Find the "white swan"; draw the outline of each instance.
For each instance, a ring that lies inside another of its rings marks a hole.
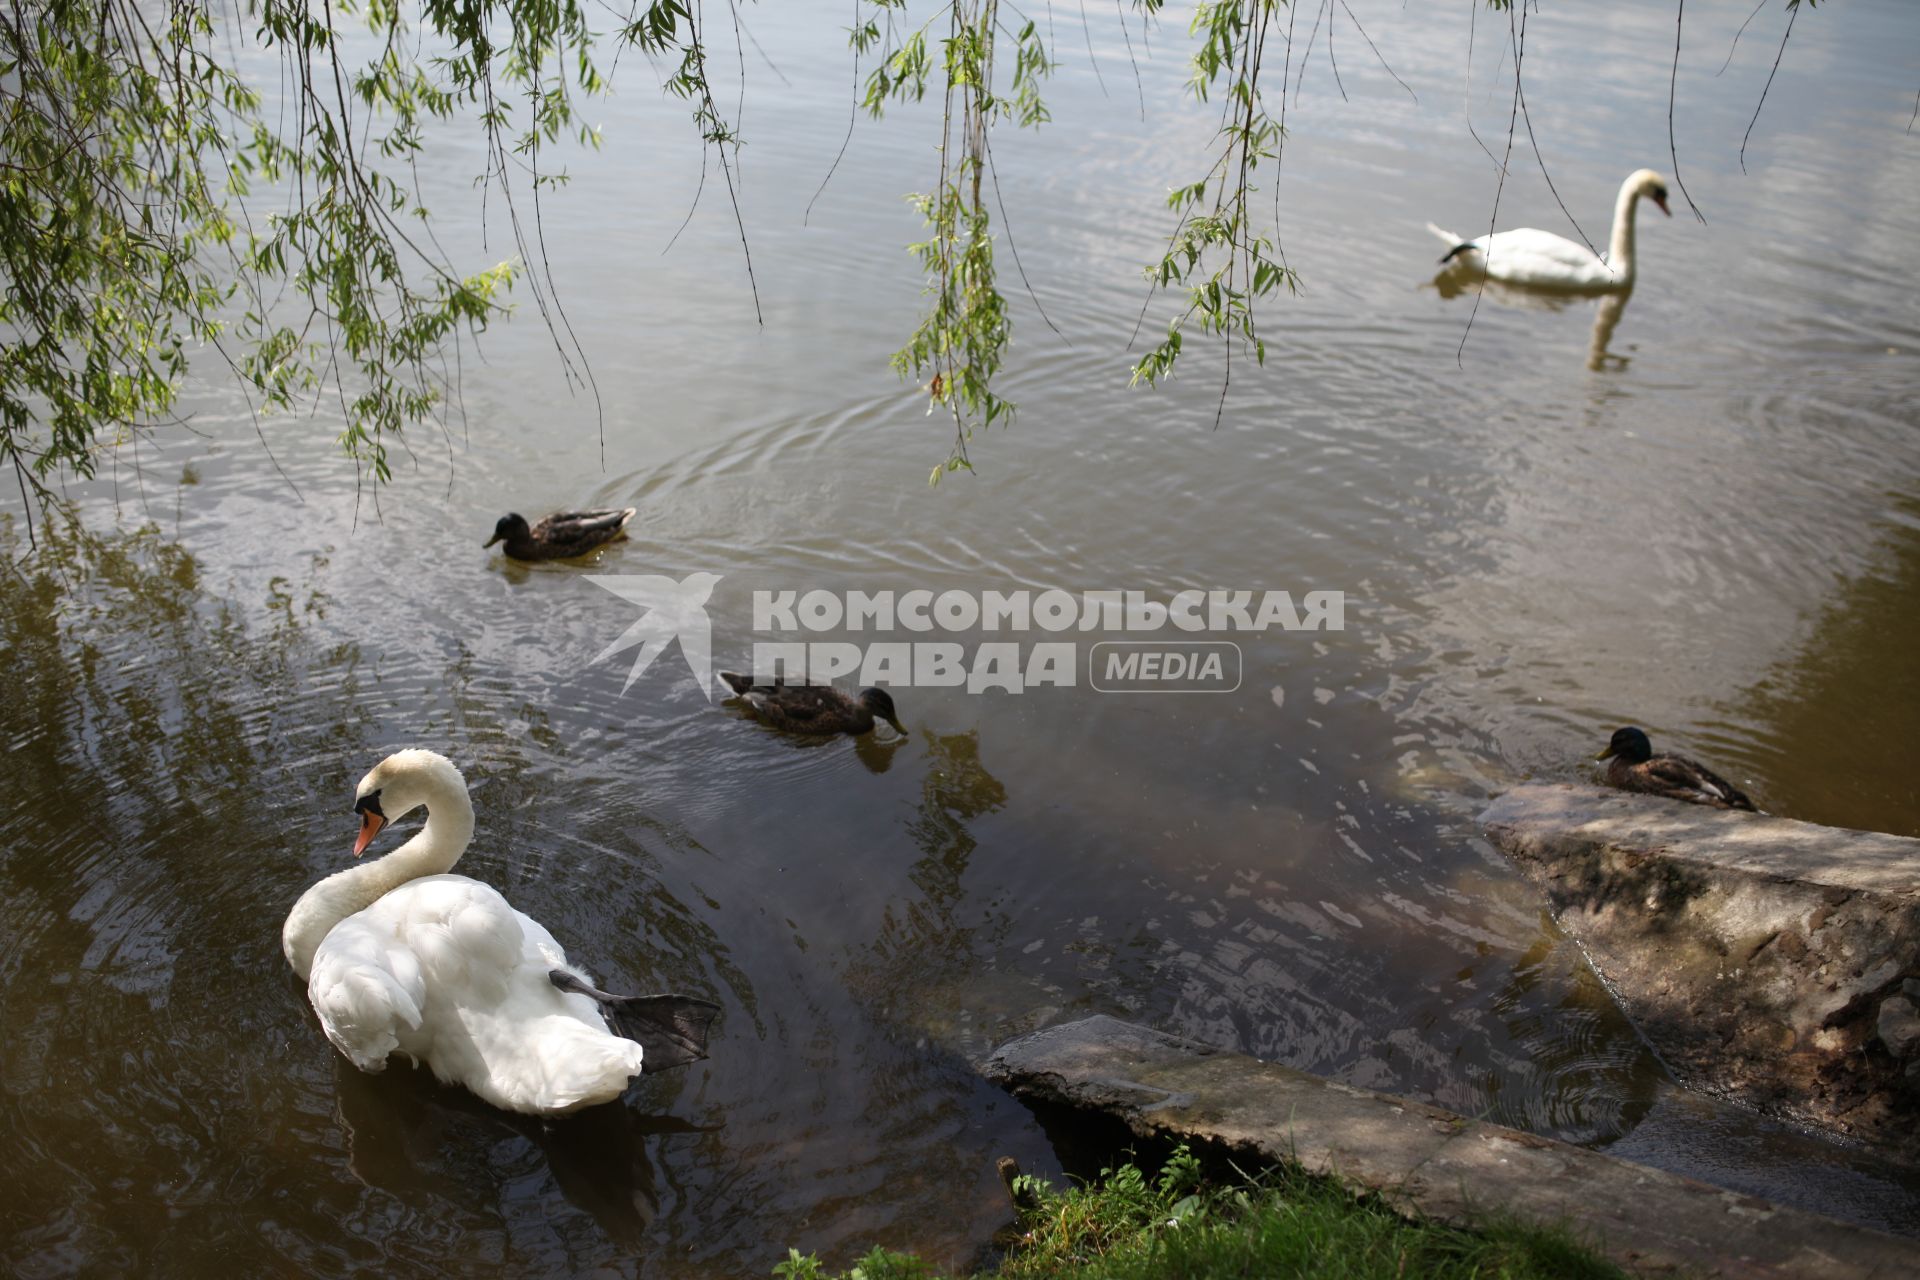
[[[1635,216],[1638,198],[1646,195],[1669,217],[1666,181],[1652,169],[1641,169],[1628,176],[1618,191],[1608,256],[1603,259],[1584,246],[1547,231],[1529,228],[1507,231],[1468,240],[1428,223],[1428,230],[1451,247],[1441,263],[1457,259],[1477,266],[1495,280],[1536,287],[1584,290],[1631,290],[1635,279]]]
[[[387,823],[424,804],[429,818],[418,834],[385,856],[325,878],[301,895],[283,926],[283,951],[296,973],[307,982],[309,998],[330,1041],[363,1071],[380,1072],[395,1051],[427,1064],[439,1079],[463,1085],[492,1105],[519,1112],[553,1116],[617,1098],[643,1066],[654,1072],[705,1057],[706,1030],[719,1006],[686,996],[618,997],[596,990],[542,925],[514,909],[489,885],[447,872],[465,851],[474,831],[474,813],[463,777],[448,759],[417,748],[390,755],[360,781],[354,806],[363,823],[352,853],[358,858]]]

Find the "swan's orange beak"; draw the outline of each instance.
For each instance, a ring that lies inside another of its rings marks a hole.
[[[1671,212],[1666,197],[1660,194],[1656,194],[1650,197],[1660,209],[1664,215],[1671,217]]]
[[[360,832],[353,848],[353,856],[359,858],[386,824],[386,819],[377,813],[367,811],[362,813],[362,823]]]

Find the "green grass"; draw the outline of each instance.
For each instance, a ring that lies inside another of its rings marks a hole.
[[[1470,1230],[1403,1218],[1379,1201],[1358,1199],[1330,1181],[1283,1170],[1221,1184],[1204,1180],[1198,1160],[1182,1146],[1153,1178],[1131,1163],[1107,1171],[1094,1183],[1061,1192],[1037,1179],[1022,1176],[1015,1189],[1031,1207],[1020,1214],[1021,1238],[991,1275],[1007,1280],[1219,1280],[1226,1277],[1260,1278],[1311,1277],[1321,1280],[1597,1280],[1625,1274],[1562,1230],[1492,1218]],[[777,1280],[932,1280],[942,1273],[914,1256],[877,1248],[846,1273],[831,1272],[814,1257],[793,1251],[772,1270]]]

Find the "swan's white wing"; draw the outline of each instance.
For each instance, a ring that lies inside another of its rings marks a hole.
[[[1472,242],[1484,257],[1487,273],[1494,278],[1524,284],[1593,285],[1611,283],[1617,276],[1605,262],[1584,246],[1552,233],[1531,228],[1503,232]]]
[[[377,1071],[395,1050],[426,1062],[441,1079],[462,1084],[490,1103],[522,1112],[553,1114],[617,1097],[642,1067],[642,1046],[611,1033],[594,1000],[558,990],[548,975],[566,964],[564,952],[544,927],[511,907],[495,889],[462,876],[442,875],[420,878],[394,890],[329,931],[316,954],[308,992],[329,1038],[363,1070]]]
[[[562,947],[541,923],[516,911],[523,938],[522,962],[496,1018],[468,1018],[486,1062],[487,1084],[473,1088],[503,1105],[525,1110],[528,1099],[543,1113],[564,1112],[619,1096],[633,1077],[642,1073],[643,1046],[611,1029],[600,1005],[588,996],[564,991],[552,983],[551,972],[562,968],[591,985],[591,975],[569,963]]]
[[[377,1073],[400,1044],[401,1035],[421,1030],[427,997],[417,958],[364,911],[339,923],[329,932],[316,953],[309,980],[308,995],[329,1040],[362,1070]]]
[[[1577,270],[1598,262],[1597,256],[1584,246],[1556,234],[1533,228],[1523,228],[1494,234],[1489,241],[1491,256],[1495,258],[1507,257],[1542,264],[1551,264],[1569,270]]]
[[[458,875],[436,875],[415,880],[391,892],[360,914],[387,921],[401,943],[416,955],[429,988],[443,994],[457,991],[464,1003],[498,999],[523,959],[523,917],[492,886]]]
[[[522,960],[521,917],[490,887],[465,877],[446,875],[421,878],[391,892],[330,930],[316,951],[309,982],[309,996],[328,1038],[362,1069],[377,1072],[396,1048],[419,1058],[428,1055],[446,1019],[434,1016],[448,1005],[496,1004]]]
[[[544,972],[557,968],[570,968],[564,950],[547,929],[535,919],[515,910],[522,934],[523,962]]]

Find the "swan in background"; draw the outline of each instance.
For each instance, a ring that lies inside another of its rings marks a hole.
[[[1447,265],[1457,260],[1485,272],[1492,279],[1531,287],[1582,290],[1630,290],[1635,282],[1635,226],[1637,202],[1644,195],[1669,216],[1666,181],[1652,169],[1641,169],[1628,176],[1618,191],[1608,256],[1603,259],[1584,246],[1544,230],[1523,228],[1468,240],[1428,223],[1428,230],[1451,247],[1441,262]]]
[[[388,823],[423,805],[429,817],[420,831],[386,856],[322,879],[298,899],[283,927],[283,953],[302,980],[328,1039],[362,1071],[380,1072],[394,1052],[427,1064],[441,1081],[460,1084],[491,1105],[526,1114],[560,1115],[619,1097],[634,1076],[704,1058],[708,1027],[719,1006],[683,996],[619,997],[597,990],[541,924],[512,908],[496,890],[471,878],[447,874],[471,842],[475,817],[464,779],[450,760],[418,748],[390,755],[361,780],[354,805],[362,825],[352,853],[358,858]]]

